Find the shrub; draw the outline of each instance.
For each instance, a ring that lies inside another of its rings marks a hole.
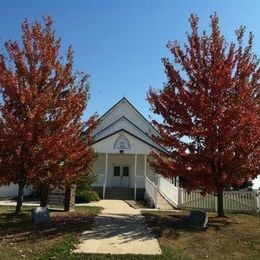
[[[100,199],[98,195],[95,191],[83,190],[81,190],[76,192],[75,202],[78,203],[87,203],[93,201],[99,201]]]

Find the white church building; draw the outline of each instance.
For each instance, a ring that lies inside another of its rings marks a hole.
[[[93,134],[94,140],[93,147],[98,156],[96,161],[94,162],[93,171],[97,177],[97,181],[93,185],[103,198],[119,198],[128,193],[129,197],[135,198],[142,198],[145,186],[145,178],[148,177],[153,183],[156,179],[156,174],[150,167],[148,161],[151,150],[154,149],[166,152],[164,148],[153,142],[151,135],[158,135],[158,132],[126,98],[123,98],[99,118],[99,123]]]

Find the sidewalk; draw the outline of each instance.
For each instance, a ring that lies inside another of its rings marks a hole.
[[[80,253],[110,254],[136,254],[159,255],[161,254],[161,250],[157,240],[152,235],[144,221],[144,217],[140,215],[141,210],[132,208],[125,202],[121,200],[101,200],[101,201],[87,204],[90,206],[96,206],[103,207],[104,209],[101,214],[96,217],[92,229],[83,233],[81,237],[81,242],[73,252]]]
[[[1,201],[0,199],[0,206],[16,206],[16,201],[12,200],[3,200]],[[27,202],[23,202],[23,206],[36,206],[36,207],[40,205],[39,203],[35,202],[25,201]]]

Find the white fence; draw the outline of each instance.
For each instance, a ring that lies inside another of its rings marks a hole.
[[[204,196],[203,197],[199,191],[195,191],[189,192],[181,188],[179,188],[180,193],[179,191],[180,197],[178,207],[185,208],[194,208],[211,210],[215,210],[216,208],[216,200],[215,196],[209,194]]]
[[[157,181],[157,186],[155,186],[165,199],[171,204],[176,207],[181,208],[191,208],[202,209],[212,211],[217,211],[217,197],[213,195],[209,194],[203,196],[200,191],[193,191],[189,192],[181,188],[177,187],[169,180],[160,176]],[[253,191],[225,191],[223,201],[224,199],[224,210],[234,212],[259,212],[260,208],[260,191],[255,190]]]
[[[260,192],[259,192],[255,190],[253,191],[228,191],[224,192],[224,210],[229,211],[259,211],[259,198]]]

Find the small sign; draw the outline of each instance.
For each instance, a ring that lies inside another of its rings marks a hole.
[[[48,199],[48,204],[52,206],[64,206],[65,194],[65,186],[61,186],[63,187],[51,187]]]

